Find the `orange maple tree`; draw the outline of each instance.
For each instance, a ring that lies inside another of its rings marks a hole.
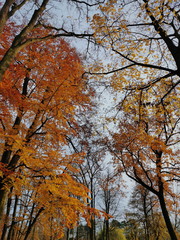
[[[73,123],[77,128],[76,117],[77,112],[85,111],[90,108],[90,97],[92,93],[91,89],[86,85],[86,80],[82,78],[83,66],[80,58],[75,49],[70,46],[65,39],[55,39],[50,39],[45,42],[36,42],[29,45],[18,53],[5,72],[0,86],[1,100],[1,118],[0,122],[1,150],[0,177],[0,204],[1,226],[3,234],[2,239],[8,234],[10,239],[17,239],[12,233],[22,234],[26,240],[31,233],[32,228],[37,224],[37,228],[43,230],[44,234],[55,234],[56,238],[62,236],[65,227],[71,228],[75,226],[80,218],[83,217],[88,221],[88,217],[92,211],[87,207],[88,189],[74,180],[71,173],[78,171],[74,166],[82,163],[83,153],[77,153],[71,154],[68,150],[68,145],[67,138],[69,133],[73,136],[77,136],[77,129],[71,128]],[[2,46],[0,54],[1,60],[11,44],[11,37],[15,27],[10,23],[5,29],[2,36]],[[40,27],[31,32],[31,37],[39,34],[46,35],[49,30]],[[50,224],[53,224],[53,231],[49,231]],[[27,207],[23,207],[23,202],[28,202]],[[14,215],[7,209],[13,208]],[[22,206],[22,211],[17,209],[18,205]],[[6,227],[11,224],[10,228]]]

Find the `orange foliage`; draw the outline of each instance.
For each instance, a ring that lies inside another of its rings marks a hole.
[[[86,82],[82,77],[83,69],[81,60],[75,49],[70,46],[64,39],[52,39],[45,42],[38,42],[27,46],[24,50],[20,51],[5,73],[0,86],[1,100],[1,127],[0,131],[1,141],[1,153],[2,157],[0,170],[1,184],[3,184],[1,191],[2,196],[13,186],[13,191],[9,197],[16,195],[19,200],[23,201],[26,192],[30,192],[29,204],[29,208],[36,207],[33,211],[34,216],[40,211],[39,221],[38,223],[44,230],[44,234],[49,232],[50,219],[53,223],[54,229],[54,234],[62,235],[65,227],[71,228],[75,226],[80,218],[83,217],[88,221],[90,214],[86,201],[88,197],[88,189],[74,180],[71,175],[78,170],[74,167],[83,161],[83,153],[71,154],[68,148],[67,138],[68,134],[76,136],[77,129],[73,129],[69,123],[73,124],[77,127],[75,115],[81,111],[86,111],[91,107],[90,98],[92,91],[87,87]],[[4,49],[1,49],[0,55],[2,56],[7,48],[11,37],[10,33],[13,32],[13,25],[11,24],[5,28],[3,35]],[[32,33],[31,37],[35,37],[40,33],[42,37],[44,29],[38,28]],[[17,215],[17,220],[24,221],[20,211]]]

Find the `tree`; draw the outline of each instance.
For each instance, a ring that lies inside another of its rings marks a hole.
[[[135,238],[148,240],[153,239],[170,239],[169,236],[164,220],[161,213],[159,211],[159,207],[157,198],[153,195],[146,189],[144,188],[140,185],[136,185],[131,197],[128,210],[126,213],[127,222],[126,229],[126,234],[128,239]],[[136,226],[136,230],[135,227],[133,232],[133,229],[132,224]]]
[[[78,182],[84,185],[90,190],[89,195],[87,199],[87,204],[93,209],[98,207],[96,202],[99,194],[99,184],[98,184],[100,173],[101,175],[103,159],[105,155],[105,148],[101,145],[99,141],[99,137],[95,131],[94,127],[92,123],[93,121],[91,116],[96,113],[93,105],[92,108],[87,112],[85,116],[81,114],[78,117],[79,128],[78,131],[78,138],[76,138],[72,135],[68,134],[68,140],[73,152],[84,152],[84,161],[79,167],[79,171],[74,175]],[[86,238],[92,240],[96,239],[96,215],[91,213],[91,220],[90,218],[91,225],[89,226],[77,227],[77,238],[78,240],[81,234],[81,230],[86,231]]]
[[[176,150],[168,147],[170,146],[163,141],[164,121],[161,129],[157,123],[156,133],[158,134],[158,137],[153,136],[149,133],[154,132],[153,126],[154,128],[153,122],[148,121],[149,128],[151,124],[152,124],[147,133],[144,129],[144,124],[135,123],[133,127],[132,123],[128,123],[128,119],[126,117],[126,121],[120,124],[119,128],[120,134],[114,134],[114,139],[115,147],[113,151],[117,159],[119,159],[119,171],[125,171],[128,176],[147,189],[157,196],[159,201],[160,205],[167,227],[171,233],[173,227],[169,216],[168,209],[171,210],[170,206],[172,202],[174,195],[170,183],[175,180],[177,175],[176,170],[178,168],[178,164],[176,156]],[[166,135],[166,136],[170,139],[170,135]],[[177,133],[174,131],[173,135]]]
[[[136,221],[142,223],[142,224],[141,228],[144,229],[143,234],[142,233],[144,239],[147,240],[149,240],[150,235],[149,224],[150,226],[149,219],[149,214],[151,213],[152,203],[151,205],[152,200],[150,199],[148,199],[148,190],[143,188],[142,186],[137,186],[134,190],[132,196],[131,195],[131,200],[129,204],[133,210],[132,215],[131,212],[128,214],[129,219],[130,218],[134,215],[136,219]]]
[[[3,233],[2,240],[7,234],[9,239],[18,239],[20,233],[26,240],[32,233],[32,229],[36,234],[36,229],[41,229],[45,233],[58,238],[62,235],[65,227],[71,228],[76,225],[80,217],[84,217],[88,222],[89,209],[86,203],[88,192],[87,188],[75,180],[72,175],[77,169],[72,165],[81,163],[84,155],[80,153],[69,154],[67,150],[68,143],[67,136],[70,131],[72,135],[76,136],[76,131],[73,131],[69,124],[76,122],[75,116],[77,111],[86,110],[90,104],[90,93],[84,79],[82,79],[83,68],[81,60],[76,51],[64,39],[50,39],[45,42],[35,42],[25,48],[17,53],[16,58],[11,63],[4,74],[1,86],[1,128],[0,132],[1,136],[0,195],[1,225],[3,229]],[[46,34],[48,30],[40,27],[34,30],[33,34]],[[10,24],[8,29],[13,30],[13,24]],[[8,45],[5,41],[6,37],[4,32],[3,42]],[[7,38],[9,41],[9,32]],[[53,225],[53,229],[49,228]]]
[[[56,9],[56,5],[53,1],[49,0],[44,0],[39,3],[35,1],[30,2],[27,0],[18,1],[16,0],[6,0],[2,6],[0,12],[0,33],[2,38],[7,30],[7,26],[10,21],[15,23],[18,22],[19,29],[11,36],[11,41],[2,57],[0,64],[0,81],[2,81],[4,73],[8,68],[10,64],[20,50],[32,43],[38,42],[61,37],[69,37],[86,38],[88,39],[93,35],[88,33],[76,33],[71,30],[69,31],[63,28],[63,23],[59,26],[53,26],[51,23],[53,19],[54,13],[53,11]],[[74,0],[69,1],[76,6],[79,10],[81,5],[85,6],[86,8],[100,4],[95,0],[89,4],[88,1],[79,1]],[[51,30],[45,34],[41,35],[40,32],[36,35],[32,35],[33,31],[39,27]],[[57,2],[58,5],[62,2]],[[27,16],[31,16],[28,19]]]
[[[99,196],[99,202],[103,202],[100,204],[99,204],[103,211],[107,213],[109,216],[109,217],[104,219],[103,229],[102,234],[102,238],[106,240],[110,240],[112,237],[111,231],[110,220],[111,216],[115,217],[115,213],[117,216],[117,210],[121,193],[121,190],[119,182],[120,181],[119,176],[115,175],[114,172],[110,172],[110,169],[106,169],[106,172],[104,171],[99,178],[99,187],[100,191]]]
[[[168,211],[168,205],[170,201],[167,197],[168,192],[172,196],[174,195],[169,184],[172,181],[179,181],[179,164],[177,160],[178,153],[177,148],[179,141],[179,113],[178,109],[179,103],[180,64],[179,59],[180,54],[179,15],[179,3],[176,1],[153,1],[145,0],[141,1],[124,1],[120,4],[116,1],[108,1],[105,5],[100,7],[100,13],[95,15],[92,24],[96,32],[97,42],[111,50],[112,56],[111,64],[107,65],[105,70],[96,74],[111,74],[111,85],[116,92],[121,92],[121,100],[123,95],[123,100],[117,103],[118,109],[123,115],[124,119],[120,121],[119,130],[119,134],[114,134],[114,146],[113,153],[119,161],[120,171],[123,169],[127,175],[152,192],[158,197],[162,211],[164,219],[170,235],[173,240],[177,238],[170,219]]]
[[[118,221],[114,220],[113,220],[110,225],[110,230],[109,235],[111,240],[126,240],[126,238],[124,234],[124,230],[121,228],[120,227],[120,223]],[[104,230],[106,229],[104,229],[99,233],[98,240],[103,240],[107,238],[104,238]]]

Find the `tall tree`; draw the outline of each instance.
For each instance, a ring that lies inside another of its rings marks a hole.
[[[176,240],[177,237],[170,219],[168,211],[168,201],[167,194],[173,195],[169,183],[172,181],[179,181],[179,169],[177,145],[179,142],[179,130],[178,130],[180,118],[179,113],[179,92],[180,74],[179,63],[180,49],[179,20],[180,22],[179,12],[180,4],[176,1],[165,1],[167,0],[155,1],[146,0],[138,1],[124,1],[120,3],[117,1],[108,1],[105,5],[100,7],[100,13],[94,16],[93,25],[96,32],[97,42],[111,50],[111,63],[101,72],[96,74],[111,74],[111,84],[116,92],[121,92],[121,101],[117,104],[119,112],[124,113],[124,119],[120,121],[119,130],[119,134],[114,134],[114,153],[119,160],[120,170],[124,170],[128,176],[152,192],[158,197],[162,211],[171,239]]]
[[[82,160],[84,156],[80,153],[68,154],[67,147],[68,143],[66,137],[70,130],[72,135],[76,136],[76,131],[70,127],[70,123],[76,123],[75,115],[77,111],[85,111],[90,104],[90,93],[87,87],[86,82],[82,77],[83,69],[82,62],[75,49],[71,47],[64,39],[50,39],[45,42],[35,42],[25,48],[19,52],[9,66],[4,74],[1,86],[1,128],[0,132],[1,136],[0,191],[0,209],[1,223],[10,239],[17,239],[20,232],[24,234],[24,239],[28,238],[34,228],[36,223],[43,224],[44,232],[51,232],[47,229],[53,224],[53,234],[57,233],[57,238],[62,235],[64,227],[73,227],[81,216],[88,219],[89,211],[86,202],[89,190],[81,184],[76,182],[72,176],[73,172],[77,171],[73,164],[78,165]],[[34,30],[33,34],[45,34],[49,31],[41,27]],[[8,37],[4,34],[2,45],[6,48],[10,40],[8,31]],[[14,31],[13,24],[10,23],[8,30]],[[6,52],[7,49],[1,49],[1,53]],[[14,210],[9,212],[11,206]],[[6,228],[10,223],[10,228]],[[8,222],[8,219],[13,221]]]
[[[84,185],[90,190],[88,199],[87,200],[87,204],[93,209],[98,207],[96,201],[98,197],[99,191],[99,184],[98,184],[100,173],[101,175],[103,159],[105,155],[105,150],[104,146],[100,145],[99,138],[99,134],[98,136],[93,125],[93,119],[92,115],[96,113],[95,109],[92,107],[85,116],[80,115],[78,119],[79,125],[78,134],[79,138],[74,138],[72,135],[68,134],[67,138],[71,147],[74,152],[84,152],[84,161],[79,167],[79,171],[75,174],[76,180]],[[81,226],[76,230],[79,231],[83,230],[86,231],[86,235],[87,239],[94,240],[96,239],[96,218],[95,214],[91,214],[91,226]]]
[[[100,204],[99,204],[103,211],[107,213],[109,216],[104,219],[103,229],[102,234],[103,236],[101,237],[105,240],[110,240],[112,236],[111,235],[110,220],[110,216],[115,217],[117,214],[117,209],[118,209],[121,192],[122,189],[121,188],[119,183],[120,179],[119,176],[114,174],[114,172],[111,172],[109,168],[107,168],[101,175],[99,178],[99,190],[100,188],[99,197],[99,202],[103,202]]]

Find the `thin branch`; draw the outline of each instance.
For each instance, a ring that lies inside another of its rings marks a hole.
[[[128,65],[124,67],[116,69],[111,70],[106,72],[85,72],[84,71],[83,76],[86,74],[95,75],[106,75],[114,73],[128,68],[133,66],[136,64],[132,64]]]
[[[96,3],[91,3],[91,4],[85,1],[75,0],[71,0],[72,2],[81,3],[79,4],[84,4],[90,7],[95,6],[96,6],[105,2],[106,1],[99,1]]]
[[[176,70],[164,67],[151,64],[149,64],[141,63],[131,59],[127,56],[126,56],[120,52],[113,48],[112,47],[112,51],[113,51],[122,57],[131,62],[135,65],[142,66],[142,67],[146,67],[150,68],[157,69],[170,72],[176,74],[178,73]]]

